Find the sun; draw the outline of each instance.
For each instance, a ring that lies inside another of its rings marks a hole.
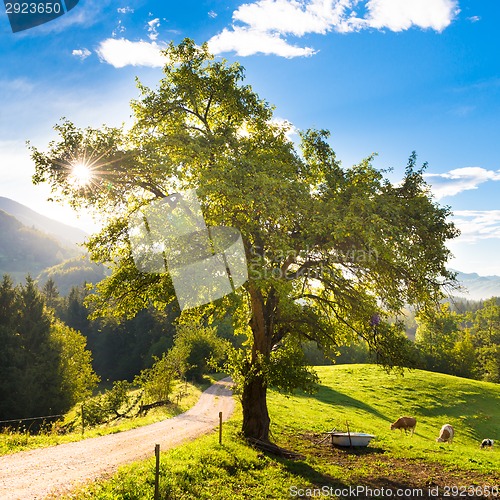
[[[92,178],[92,172],[89,166],[84,163],[80,162],[74,164],[71,169],[70,178],[70,182],[77,187],[85,187],[91,182]]]

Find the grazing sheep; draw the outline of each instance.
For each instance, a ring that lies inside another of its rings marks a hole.
[[[447,442],[452,443],[454,436],[454,431],[453,427],[449,424],[444,424],[441,429],[439,436],[436,440],[438,442]]]
[[[396,429],[400,429],[401,434],[404,429],[406,435],[408,430],[411,430],[411,435],[413,435],[416,425],[416,418],[412,417],[404,416],[406,417],[401,417],[396,420],[396,422],[392,423],[390,427],[392,431],[393,430]]]
[[[488,447],[491,448],[493,447],[494,441],[491,439],[483,439],[480,446],[482,448]]]

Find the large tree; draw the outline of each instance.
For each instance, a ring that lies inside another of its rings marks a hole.
[[[402,182],[394,186],[372,164],[372,157],[350,168],[342,168],[327,140],[329,134],[323,130],[308,130],[300,134],[300,147],[288,138],[289,126],[273,118],[273,108],[244,83],[243,66],[212,58],[207,48],[186,40],[177,46],[171,44],[164,53],[167,61],[158,88],[151,89],[139,84],[140,98],[132,102],[133,126],[127,130],[106,127],[80,129],[67,120],[55,126],[61,138],[51,143],[46,153],[32,148],[32,157],[36,165],[35,183],[48,182],[59,200],[98,212],[105,223],[104,229],[89,240],[88,247],[93,259],[110,264],[113,273],[99,284],[92,299],[97,313],[133,314],[152,304],[160,308],[176,298],[169,273],[143,273],[134,265],[127,230],[128,217],[141,205],[175,192],[196,188],[207,225],[237,227],[242,235],[249,267],[249,280],[237,292],[197,309],[204,317],[221,318],[229,308],[233,312],[236,329],[247,331],[252,344],[239,364],[242,371],[243,432],[247,437],[268,441],[270,424],[265,395],[273,373],[272,362],[285,362],[278,346],[296,355],[297,350],[289,346],[302,336],[330,348],[362,337],[386,365],[402,364],[406,341],[397,318],[406,303],[421,307],[439,299],[443,284],[453,282],[453,276],[444,268],[449,254],[444,242],[458,233],[448,219],[450,211],[434,202],[413,154],[410,158]],[[92,170],[88,180],[73,168],[82,161]]]

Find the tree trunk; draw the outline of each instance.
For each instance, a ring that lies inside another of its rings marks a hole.
[[[269,432],[270,420],[267,407],[267,387],[262,377],[252,377],[252,379],[245,385],[242,396],[243,420],[242,430],[245,437],[262,441],[269,441]]]
[[[242,399],[243,419],[242,431],[245,437],[262,441],[269,441],[269,434],[270,420],[267,405],[267,382],[261,372],[261,362],[269,359],[272,346],[272,320],[274,309],[269,307],[269,297],[266,305],[261,291],[251,285],[249,289],[250,294],[252,313],[250,324],[253,335],[253,342],[251,360],[251,368],[243,389]]]

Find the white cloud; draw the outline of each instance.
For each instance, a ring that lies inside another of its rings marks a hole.
[[[160,52],[167,46],[153,41],[152,42],[140,41],[134,42],[124,39],[119,39],[109,38],[100,43],[97,52],[101,60],[110,64],[117,68],[121,68],[129,65],[136,66],[163,67],[166,62],[166,57]]]
[[[148,37],[153,41],[157,40],[159,34],[157,29],[160,25],[160,20],[159,18],[155,18],[147,23],[148,25],[148,30],[149,34]]]
[[[131,8],[127,6],[127,7],[122,8],[118,8],[117,11],[117,12],[121,14],[134,13],[134,9]]]
[[[212,10],[208,12],[208,16],[213,19],[217,18],[218,16],[218,14],[214,11]]]
[[[307,33],[325,33],[333,27],[340,24],[346,9],[354,2],[348,0],[338,1],[312,0],[308,2],[301,2],[294,0],[260,0],[254,3],[241,5],[233,14],[233,19],[249,25],[253,30],[264,32],[277,32],[281,34],[292,34],[298,36],[302,36]]]
[[[460,242],[475,242],[479,240],[500,238],[500,210],[481,211],[466,210],[454,212],[453,221],[461,231]]]
[[[291,45],[278,34],[268,33],[246,28],[234,27],[233,30],[224,29],[221,33],[209,40],[209,46],[211,51],[216,54],[224,52],[233,51],[240,56],[247,56],[259,53],[266,54],[273,54],[288,58],[300,56],[308,56],[314,54],[314,49],[306,47],[299,47]]]
[[[458,13],[458,0],[260,0],[242,5],[233,13],[233,27],[225,29],[208,42],[216,53],[233,51],[240,55],[250,55],[258,53],[273,54],[285,57],[307,56],[315,52],[313,48],[290,45],[285,36],[301,37],[307,34],[326,34],[331,31],[345,33],[368,29],[388,29],[392,31],[400,31],[415,27],[423,29],[432,29],[439,32],[446,28]],[[358,17],[356,7],[364,8],[366,13],[365,17]],[[264,42],[258,42],[259,37],[263,38]],[[257,42],[252,49],[252,42]],[[261,49],[266,45],[266,50]]]
[[[439,174],[424,174],[427,181],[432,187],[432,191],[438,200],[439,199],[448,196],[454,196],[464,191],[477,189],[480,184],[490,181],[500,181],[500,170],[496,171],[489,170],[479,167],[465,167],[463,168],[455,169],[445,173]]]
[[[299,132],[297,128],[293,124],[287,120],[279,117],[274,117],[271,119],[271,123],[274,124],[280,128],[285,131],[285,135],[289,141],[293,140],[294,136],[297,136]]]
[[[366,20],[367,24],[371,27],[379,29],[387,28],[395,32],[409,29],[414,26],[424,29],[432,29],[439,32],[445,29],[451,22],[458,12],[457,0],[371,0],[366,4],[369,14]]]
[[[458,105],[451,109],[450,113],[455,116],[462,118],[469,116],[477,110],[476,106],[464,104],[462,105]]]
[[[84,60],[91,55],[91,52],[86,48],[82,49],[76,49],[72,51],[72,55],[81,59],[82,60]]]
[[[388,29],[392,31],[401,31],[413,27],[442,31],[450,24],[458,12],[458,0],[258,0],[253,2],[242,4],[233,13],[233,26],[225,28],[208,41],[212,53],[234,52],[241,57],[256,54],[276,55],[287,58],[310,56],[317,52],[311,47],[298,45],[292,40],[310,34],[326,34],[332,31],[346,33],[367,29]],[[142,41],[134,42],[123,39],[113,42],[109,39],[102,42],[98,51],[101,59],[117,67],[128,65],[162,66],[158,53],[161,47],[156,41],[159,35],[160,18],[155,18],[148,22],[148,36],[152,43]],[[356,8],[362,9],[365,13],[364,17],[359,17]],[[209,16],[214,17],[217,13],[210,11]]]

